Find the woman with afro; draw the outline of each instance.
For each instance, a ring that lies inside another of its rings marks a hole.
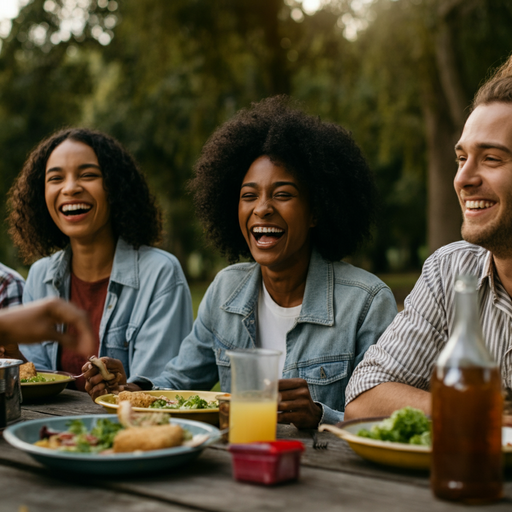
[[[260,347],[281,350],[279,393],[279,422],[295,424],[298,428],[314,428],[320,423],[336,423],[343,418],[345,388],[354,369],[370,345],[376,342],[396,314],[396,304],[389,288],[372,274],[340,260],[355,250],[369,234],[375,208],[375,192],[371,173],[359,149],[347,131],[339,126],[307,115],[292,105],[286,97],[274,97],[254,104],[217,129],[204,147],[191,184],[198,214],[209,240],[233,263],[242,257],[251,261],[232,265],[221,271],[206,292],[191,334],[184,340],[178,356],[170,361],[162,375],[151,380],[154,387],[208,390],[219,380],[223,391],[230,391],[231,377],[228,350]],[[89,373],[88,390],[93,397],[105,393],[101,375]],[[115,361],[109,361],[109,371],[123,371]],[[123,389],[137,390],[137,386],[128,383]]]
[[[139,375],[151,378],[159,376],[167,362],[177,355],[182,340],[191,331],[192,313],[190,293],[182,270],[175,256],[152,246],[161,238],[161,214],[143,176],[131,156],[116,140],[102,133],[85,129],[65,129],[42,141],[31,153],[10,192],[10,233],[22,256],[28,261],[43,257],[31,267],[23,296],[24,303],[47,297],[59,297],[69,300],[87,312],[96,337],[96,356],[106,356],[120,360],[129,382],[136,381]],[[76,375],[81,373],[87,359],[73,351],[50,340],[41,344],[21,346],[22,354],[40,370],[62,370]],[[84,390],[85,379],[77,379],[77,388]]]

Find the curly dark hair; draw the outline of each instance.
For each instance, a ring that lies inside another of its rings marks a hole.
[[[284,167],[308,188],[311,206],[318,223],[312,231],[312,243],[324,258],[331,261],[338,261],[354,252],[370,234],[375,215],[376,193],[373,176],[360,150],[347,130],[333,123],[322,122],[319,118],[307,115],[288,96],[276,96],[252,104],[250,108],[241,110],[230,120],[218,128],[207,142],[195,167],[195,176],[188,186],[193,191],[197,214],[204,227],[207,238],[233,263],[241,258],[252,258],[238,223],[238,207],[240,188],[244,177],[252,163],[260,156],[267,156],[276,164]]]
[[[33,149],[9,192],[8,198],[10,234],[21,255],[27,263],[64,248],[69,242],[69,238],[58,229],[48,211],[45,200],[45,174],[47,162],[53,150],[64,141],[68,139],[86,144],[94,150],[102,172],[111,211],[111,219],[114,236],[122,238],[128,243],[136,247],[155,244],[160,241],[162,232],[162,216],[153,196],[150,192],[144,176],[139,169],[133,158],[117,140],[103,133],[83,128],[72,128],[58,131],[40,143]]]

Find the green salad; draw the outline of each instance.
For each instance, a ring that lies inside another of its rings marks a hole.
[[[20,380],[21,383],[32,383],[47,382],[51,382],[55,381],[55,378],[47,378],[41,375],[36,375],[36,376]]]
[[[43,427],[40,433],[41,440],[34,444],[42,447],[64,451],[79,453],[97,453],[111,448],[116,434],[124,428],[121,424],[112,422],[108,419],[98,419],[94,427],[88,430],[81,420],[72,420],[67,423],[68,430],[64,432],[54,432]]]
[[[203,409],[215,409],[219,406],[216,401],[209,402],[206,400],[201,398],[197,395],[193,395],[186,399],[182,396],[176,395],[174,400],[172,400],[162,397],[154,401],[149,407],[157,409],[184,409],[188,410]]]
[[[390,417],[373,426],[370,430],[362,429],[357,433],[358,436],[385,441],[431,446],[431,420],[420,410],[410,407],[406,407],[392,413]]]

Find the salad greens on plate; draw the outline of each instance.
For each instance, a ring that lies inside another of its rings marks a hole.
[[[26,378],[20,380],[21,383],[31,383],[48,382],[52,382],[56,380],[55,378],[51,378],[45,377],[41,375],[37,375],[32,377]]]
[[[64,432],[54,432],[42,427],[40,434],[41,440],[35,444],[39,446],[77,453],[98,453],[112,448],[115,435],[125,427],[106,418],[100,418],[90,430],[87,429],[83,421],[78,419],[69,421],[66,425],[69,429]]]
[[[410,407],[406,407],[396,411],[388,418],[375,425],[370,430],[362,429],[356,434],[359,436],[377,440],[419,445],[431,446],[431,421],[421,410]]]
[[[185,409],[189,410],[200,409],[216,409],[219,404],[215,401],[208,402],[207,400],[201,398],[197,395],[190,396],[189,399],[179,395],[175,395],[175,400],[169,400],[162,397],[154,401],[149,407],[159,409]]]

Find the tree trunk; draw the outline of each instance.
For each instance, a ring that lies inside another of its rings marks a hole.
[[[290,94],[291,84],[290,76],[287,63],[286,53],[280,45],[282,36],[280,33],[279,11],[283,6],[283,0],[266,0],[263,2],[254,4],[259,11],[261,23],[264,29],[266,43],[268,54],[267,64],[266,66],[270,76],[270,94]]]
[[[438,0],[438,28],[435,37],[435,66],[430,75],[430,83],[424,84],[424,97],[423,106],[426,128],[428,159],[428,246],[431,253],[442,246],[460,239],[461,212],[458,200],[453,187],[453,180],[456,172],[454,147],[463,128],[467,115],[468,100],[462,85],[453,44],[449,17],[463,4],[463,0]]]
[[[439,24],[436,39],[436,60],[439,77],[445,97],[447,101],[451,118],[455,126],[458,130],[462,130],[467,117],[467,109],[469,102],[461,83],[459,71],[457,65],[457,61],[453,47],[451,30],[446,20],[441,20]]]
[[[424,113],[426,125],[427,148],[428,154],[428,245],[430,253],[444,245],[461,239],[460,231],[461,223],[461,210],[453,186],[453,180],[455,175],[454,148],[458,134],[455,130],[447,110],[447,106],[443,96],[439,94],[435,101],[424,101]]]

